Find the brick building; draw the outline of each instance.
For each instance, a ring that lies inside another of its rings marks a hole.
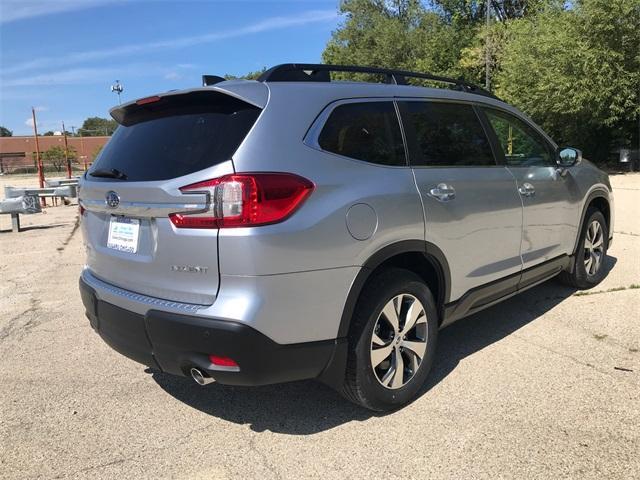
[[[35,138],[32,136],[15,136],[11,137],[0,137],[0,172],[5,173],[11,173],[15,171],[22,171],[27,168],[34,167],[35,152],[36,148],[35,143]],[[77,157],[74,163],[74,167],[82,169],[85,163],[90,164],[94,157],[95,152],[107,142],[110,137],[106,136],[82,137],[75,137],[67,136],[69,148],[73,147],[77,153]],[[64,148],[64,137],[60,135],[54,136],[38,136],[40,154],[52,147],[57,146]]]

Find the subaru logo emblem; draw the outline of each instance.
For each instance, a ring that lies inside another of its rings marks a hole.
[[[116,192],[112,191],[110,191],[106,193],[105,197],[106,205],[111,208],[117,208],[120,202],[120,199]]]

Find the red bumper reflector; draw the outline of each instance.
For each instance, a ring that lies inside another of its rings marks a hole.
[[[239,365],[234,360],[228,357],[225,357],[213,355],[209,355],[209,359],[211,363],[217,366],[233,367],[237,367]]]

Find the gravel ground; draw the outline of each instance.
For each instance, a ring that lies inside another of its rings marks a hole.
[[[83,246],[77,227],[77,205],[46,208],[46,213],[23,217],[24,233],[10,233],[10,218],[0,215],[0,478],[24,479],[33,478],[337,478],[640,478],[640,290],[630,287],[640,283],[640,224],[636,205],[640,204],[640,175],[612,176],[616,200],[615,240],[608,257],[609,276],[589,294],[578,294],[551,281],[441,331],[436,366],[420,397],[408,407],[389,415],[376,415],[349,404],[325,386],[310,381],[250,389],[212,385],[202,389],[189,380],[151,372],[109,349],[91,329],[84,316],[76,282],[83,263]]]

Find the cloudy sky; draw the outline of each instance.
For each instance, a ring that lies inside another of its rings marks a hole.
[[[284,62],[319,62],[322,50],[332,31],[338,24],[336,1],[248,1],[182,0],[0,0],[0,123],[18,135],[32,134],[30,106],[36,107],[40,130],[60,130],[62,120],[70,131],[71,126],[79,127],[88,116],[108,116],[108,109],[118,101],[109,86],[118,79],[124,86],[123,100],[134,99],[157,92],[200,85],[202,74],[240,74]]]

